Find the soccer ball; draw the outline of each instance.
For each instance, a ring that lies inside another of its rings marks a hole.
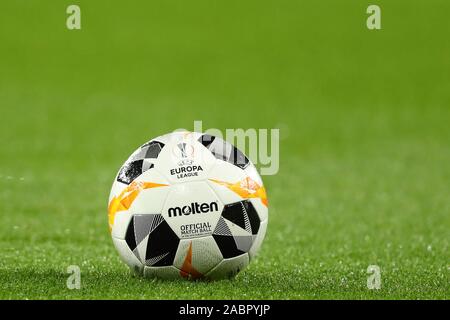
[[[192,132],[174,132],[154,139],[146,143],[136,150],[120,169],[113,184],[109,200],[108,217],[113,242],[121,258],[133,271],[146,277],[200,279],[217,279],[230,278],[246,267],[259,250],[266,232],[268,217],[268,201],[262,181],[255,167],[243,153],[226,141],[210,135]]]

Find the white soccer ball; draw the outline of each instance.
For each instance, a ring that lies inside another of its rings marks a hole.
[[[266,232],[268,217],[268,201],[262,181],[255,167],[242,152],[229,143],[219,138],[204,134],[188,132],[175,132],[153,139],[136,150],[121,168],[113,184],[109,200],[109,224],[114,245],[123,261],[134,271],[145,276],[162,278],[213,279],[231,278],[246,267],[259,250]]]

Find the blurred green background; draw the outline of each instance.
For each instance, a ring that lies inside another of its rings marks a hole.
[[[223,1],[105,1],[10,0],[0,3],[0,258],[0,298],[325,298],[450,298],[449,281],[450,195],[450,2],[444,0],[352,1],[233,0]],[[269,229],[259,257],[235,280],[212,283],[164,282],[130,277],[113,248],[107,225],[107,197],[116,171],[134,149],[151,138],[180,128],[193,129],[193,120],[203,120],[203,128],[281,128],[279,175],[264,177],[271,205]],[[66,267],[72,263],[82,267],[82,289],[71,291],[66,288]],[[72,3],[81,6],[82,30],[66,29],[66,7]],[[382,30],[370,31],[366,26],[368,4],[378,4],[382,10]],[[371,291],[366,288],[367,266],[377,264],[382,270],[382,290]]]

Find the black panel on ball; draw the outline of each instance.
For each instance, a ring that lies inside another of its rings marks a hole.
[[[237,246],[233,236],[228,236],[213,234],[213,238],[214,238],[218,247],[221,252],[223,257],[226,259],[235,257],[245,253],[237,248]]]
[[[151,265],[154,266],[168,266],[172,265],[174,260],[177,249],[180,241],[178,237],[167,223],[166,221],[162,221],[149,235],[145,259],[148,260],[153,260],[151,259],[158,261]]]
[[[206,135],[202,135],[198,140],[202,145],[208,148],[215,139],[215,137],[210,135],[204,134]]]
[[[242,169],[245,169],[249,164],[249,159],[237,148],[233,146],[232,152],[231,153],[230,158],[228,162],[232,163],[236,166]]]
[[[260,226],[261,221],[258,214],[256,210],[251,202],[247,200],[248,201],[243,201],[243,204],[245,208],[250,222],[252,233],[254,236],[258,233]]]
[[[136,160],[138,161],[133,161],[125,164],[121,169],[118,176],[117,181],[127,184],[129,184],[142,174],[143,160]]]
[[[243,229],[246,229],[245,222],[244,212],[242,203],[241,202],[237,202],[225,206],[222,213],[222,216],[226,219],[232,222],[237,225]]]
[[[221,216],[242,228],[250,233],[255,235],[259,231],[260,223],[261,222],[257,212],[253,205],[249,200],[233,203],[225,206]]]
[[[148,158],[156,159],[164,146],[164,144],[160,142],[156,141],[152,141],[148,143],[141,147],[142,149],[147,148],[145,156],[146,160]]]
[[[126,232],[125,239],[131,251],[133,251],[136,247],[137,246],[135,237],[134,226],[134,217],[132,217],[130,221]]]
[[[201,144],[210,150],[213,155],[218,159],[232,164],[244,170],[250,163],[249,159],[237,148],[230,143],[224,140],[215,137],[210,135],[205,134],[201,136],[198,140]]]

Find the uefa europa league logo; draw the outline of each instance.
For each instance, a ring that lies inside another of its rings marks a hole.
[[[177,141],[172,149],[172,155],[175,161],[179,166],[192,165],[194,161],[195,151],[193,137],[192,133],[186,133],[181,139],[180,141]]]

